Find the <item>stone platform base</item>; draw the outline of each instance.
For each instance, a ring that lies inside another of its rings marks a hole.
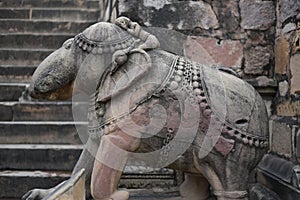
[[[175,188],[163,189],[157,189],[139,190],[126,190],[130,192],[130,196],[129,200],[182,200],[179,193],[179,188],[177,187],[173,187]],[[217,200],[213,197],[212,197],[208,200]]]
[[[130,196],[129,200],[181,200],[178,188],[172,188],[167,190],[165,189],[161,190],[157,189],[141,190],[127,190],[130,192]]]
[[[43,200],[93,200],[85,197],[86,190],[85,189],[85,170],[83,169],[80,171],[65,182],[55,190],[45,197]],[[130,200],[157,200],[155,199],[162,200],[164,199],[169,200],[181,200],[178,187],[174,187],[162,188],[157,187],[150,189],[123,189],[130,193]],[[1,200],[5,199],[0,199]]]

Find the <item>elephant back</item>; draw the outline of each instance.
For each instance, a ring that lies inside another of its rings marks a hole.
[[[251,85],[244,81],[230,74],[222,72],[218,70],[203,66],[202,71],[202,78],[205,88],[205,92],[212,110],[219,118],[225,121],[227,130],[224,131],[231,135],[239,137],[241,136],[245,143],[256,143],[256,146],[265,146],[268,136],[268,117],[265,105],[263,100],[256,90]]]

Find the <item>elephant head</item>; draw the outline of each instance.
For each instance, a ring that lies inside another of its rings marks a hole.
[[[135,40],[131,35],[117,26],[110,23],[100,22],[91,26],[73,38],[67,40],[61,47],[46,58],[37,68],[33,75],[29,90],[30,95],[35,98],[40,98],[50,100],[64,100],[70,98],[74,90],[83,90],[84,92],[91,93],[95,91],[99,77],[101,77],[107,68],[111,67],[112,61],[112,55],[114,52],[133,47]]]
[[[75,55],[76,47],[72,44],[74,39],[69,39],[57,50],[50,55],[39,65],[37,69],[33,75],[31,83],[29,89],[30,95],[35,98],[42,98],[51,100],[66,99],[69,97],[72,92],[73,81],[75,78],[78,71],[76,64],[76,59]]]

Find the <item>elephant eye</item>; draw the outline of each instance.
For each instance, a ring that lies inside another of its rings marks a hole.
[[[74,38],[71,38],[67,40],[62,44],[64,45],[61,45],[67,49],[70,49],[72,44],[74,40]]]

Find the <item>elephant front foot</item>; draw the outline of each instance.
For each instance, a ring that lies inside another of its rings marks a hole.
[[[128,200],[129,198],[129,192],[125,191],[117,191],[113,193],[109,199],[110,200]]]
[[[95,198],[94,196],[94,200],[128,200],[129,198],[129,192],[125,191],[118,191],[114,192],[111,196],[107,197],[101,197],[97,198],[97,197]]]

